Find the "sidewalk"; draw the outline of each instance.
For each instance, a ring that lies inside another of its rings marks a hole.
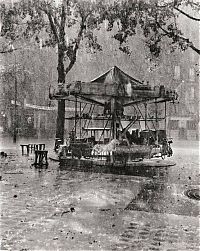
[[[182,147],[178,148],[173,158],[177,163],[176,167],[166,168],[160,168],[157,176],[151,177],[146,174],[138,176],[118,175],[111,173],[95,173],[91,171],[83,172],[66,168],[61,170],[57,162],[49,161],[49,169],[36,169],[30,166],[33,162],[33,154],[28,157],[22,156],[19,148],[9,150],[9,145],[6,151],[14,153],[6,159],[0,159],[1,165],[2,180],[0,184],[1,188],[1,250],[61,250],[137,250],[175,250],[179,251],[186,250],[199,250],[199,223],[198,219],[199,209],[199,202],[188,198],[184,194],[185,190],[192,187],[199,187],[198,150],[195,146],[189,151]]]

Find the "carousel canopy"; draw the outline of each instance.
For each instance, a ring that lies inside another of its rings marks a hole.
[[[114,66],[109,70],[98,77],[94,79],[89,82],[84,82],[78,81],[70,84],[67,89],[64,89],[54,95],[54,98],[59,99],[66,98],[70,95],[78,97],[87,101],[97,103],[95,104],[103,105],[108,102],[113,98],[117,98],[124,106],[128,106],[130,102],[133,103],[147,102],[160,99],[160,102],[174,100],[175,92],[171,90],[168,90],[162,86],[151,87],[151,86],[143,83],[130,76],[124,72],[116,66]]]
[[[109,70],[98,77],[92,80],[91,83],[97,82],[98,83],[119,84],[118,85],[122,84],[125,85],[131,83],[131,85],[143,87],[143,83],[135,79],[124,72],[116,66],[114,66]]]

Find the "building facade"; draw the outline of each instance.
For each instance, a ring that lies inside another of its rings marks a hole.
[[[174,66],[174,81],[177,87],[176,89],[179,96],[179,102],[172,107],[169,112],[168,122],[168,126],[169,136],[176,139],[191,140],[199,140],[199,75],[198,64],[199,59],[198,54],[191,50],[189,48],[184,54],[182,58],[177,65]]]

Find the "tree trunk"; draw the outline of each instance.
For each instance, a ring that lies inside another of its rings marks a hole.
[[[59,138],[60,139],[62,144],[64,143],[64,133],[65,117],[65,100],[59,100],[58,103],[57,119],[56,130],[56,138]]]
[[[65,117],[65,100],[59,100],[58,103],[57,119],[56,132],[56,138],[58,138],[60,139],[62,144],[64,143],[64,135]],[[58,69],[57,67],[58,73],[58,84],[64,84],[65,82],[65,77],[64,60],[64,52],[62,46],[58,46]]]

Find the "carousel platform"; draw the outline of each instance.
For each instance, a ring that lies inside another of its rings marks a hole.
[[[137,160],[133,161],[129,161],[125,163],[121,163],[120,161],[116,161],[115,163],[111,163],[106,160],[106,158],[101,159],[97,158],[80,158],[82,159],[66,157],[64,158],[59,158],[56,154],[52,154],[49,158],[50,160],[55,161],[60,163],[60,166],[66,166],[77,167],[75,166],[82,167],[91,168],[96,166],[109,167],[119,167],[132,170],[130,169],[137,167],[168,167],[176,165],[176,163],[175,162],[168,159],[155,158],[149,159]]]
[[[62,170],[68,170],[78,172],[102,173],[107,174],[123,175],[147,177],[154,178],[152,177],[156,177],[161,174],[159,173],[166,172],[167,172],[167,170],[175,165],[175,162],[171,161],[167,159],[166,160],[160,159],[146,159],[139,161],[135,161],[127,162],[126,164],[117,162],[113,164],[106,161],[107,160],[93,159],[87,159],[65,158],[61,159],[57,158],[53,157],[55,158],[51,158],[51,160],[59,162],[59,169]]]

